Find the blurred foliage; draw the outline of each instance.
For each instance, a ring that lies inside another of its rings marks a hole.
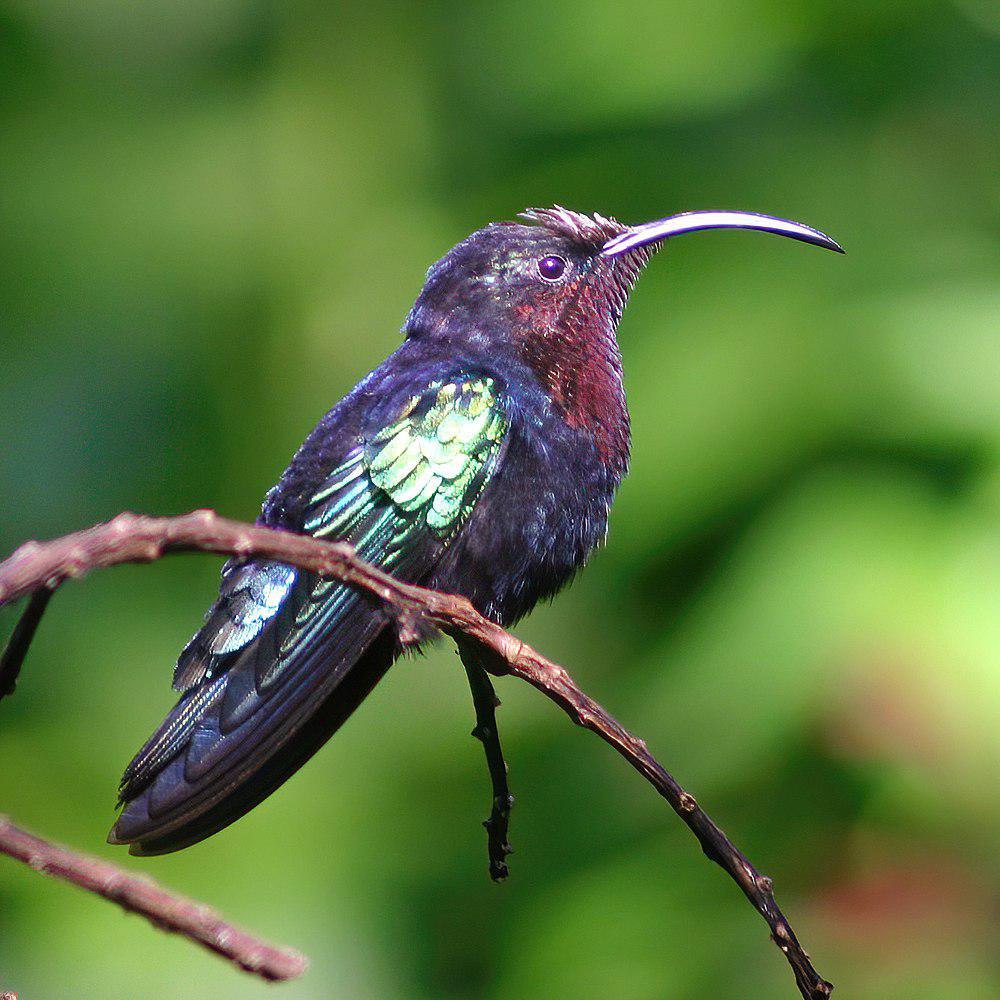
[[[2,414],[0,548],[78,528],[126,508],[168,513],[205,505],[247,519],[313,421],[390,350],[427,265],[476,226],[554,201],[638,221],[689,208],[732,207],[780,213],[827,229],[849,249],[843,260],[758,234],[708,234],[677,241],[644,276],[621,330],[635,436],[634,465],[614,514],[610,544],[574,586],[521,629],[646,739],[767,873],[821,970],[850,998],[980,998],[1000,991],[996,943],[1000,897],[1000,474],[999,13],[987,0],[848,3],[818,0],[393,4],[191,0],[0,1],[0,410]],[[484,832],[489,790],[462,674],[450,649],[400,664],[330,746],[278,794],[229,831],[185,853],[135,865],[312,956],[313,969],[301,982],[271,989],[85,895],[0,863],[0,985],[34,997],[437,998],[791,996],[791,978],[756,916],[651,791],[601,744],[571,727],[535,693],[505,682],[502,719],[515,793],[513,878],[500,888],[487,882]],[[192,557],[99,574],[57,596],[16,697],[0,707],[0,808],[42,833],[122,861],[104,842],[120,768],[171,703],[170,666],[213,593],[217,562]]]

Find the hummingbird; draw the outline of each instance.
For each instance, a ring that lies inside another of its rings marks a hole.
[[[507,628],[566,584],[607,536],[611,503],[628,468],[631,438],[617,330],[630,293],[655,252],[676,235],[732,227],[773,233],[842,253],[837,242],[811,226],[750,212],[696,211],[634,226],[557,207],[522,212],[519,221],[488,224],[460,242],[428,270],[424,286],[404,321],[402,344],[321,419],[264,500],[258,524],[351,544],[360,556],[407,582],[467,597],[479,612]],[[120,786],[120,813],[108,839],[141,856],[168,853],[199,842],[234,822],[272,793],[318,751],[369,694],[403,650],[397,624],[374,599],[338,582],[269,559],[231,560],[222,569],[219,596],[179,658],[173,677],[180,700],[126,768]]]

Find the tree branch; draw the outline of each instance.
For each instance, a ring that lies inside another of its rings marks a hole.
[[[472,735],[482,742],[492,783],[493,796],[491,815],[483,824],[487,831],[491,878],[497,883],[510,875],[506,859],[513,852],[508,839],[509,819],[514,800],[509,790],[507,765],[504,757],[496,719],[496,709],[500,703],[489,677],[479,660],[476,647],[462,638],[455,638],[468,677],[477,719]]]
[[[46,543],[28,542],[0,566],[0,606],[46,586],[52,588],[91,569],[122,563],[153,561],[170,552],[198,550],[242,557],[270,558],[338,580],[378,597],[405,620],[424,618],[457,640],[478,643],[481,664],[494,675],[512,674],[530,683],[563,709],[574,722],[594,732],[613,747],[658,791],[698,839],[704,853],[733,879],[770,928],[771,936],[791,966],[800,994],[808,1000],[829,997],[833,987],[818,974],[775,901],[770,877],[762,876],[697,803],[652,756],[644,743],[621,726],[598,704],[578,688],[564,668],[546,658],[477,612],[465,597],[443,594],[401,582],[360,560],[349,546],[224,519],[207,510],[176,517],[153,518],[124,513],[108,523]]]
[[[169,892],[150,879],[46,841],[16,826],[6,817],[0,815],[0,853],[21,861],[40,873],[68,882],[111,901],[128,911],[139,914],[164,931],[180,934],[265,980],[281,981],[299,977],[308,967],[306,957],[292,950],[276,947],[227,923],[205,905]]]
[[[27,605],[18,622],[0,658],[0,699],[13,693],[23,663],[53,592],[50,588],[44,586],[32,593]]]

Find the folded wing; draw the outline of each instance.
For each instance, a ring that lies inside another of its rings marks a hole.
[[[162,853],[200,840],[233,821],[275,789],[327,740],[384,673],[396,652],[394,634],[383,609],[373,599],[341,584],[269,560],[227,563],[217,599],[202,628],[183,651],[175,672],[175,685],[183,694],[178,704],[125,770],[120,793],[123,810],[109,838],[113,843],[132,843],[134,853]],[[467,518],[498,465],[508,421],[499,387],[486,375],[465,375],[430,382],[408,397],[390,420],[353,439],[340,460],[303,499],[300,530],[314,536],[351,542],[363,557],[410,581],[423,580]]]

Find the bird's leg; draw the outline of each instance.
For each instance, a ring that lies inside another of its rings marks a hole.
[[[472,643],[458,640],[458,648],[468,677],[477,719],[472,735],[483,743],[493,790],[493,803],[490,816],[483,824],[487,831],[490,876],[497,883],[510,875],[506,859],[512,850],[508,840],[509,817],[514,801],[508,785],[508,768],[504,757],[496,720],[496,709],[500,704],[489,676],[478,661],[475,648]]]

